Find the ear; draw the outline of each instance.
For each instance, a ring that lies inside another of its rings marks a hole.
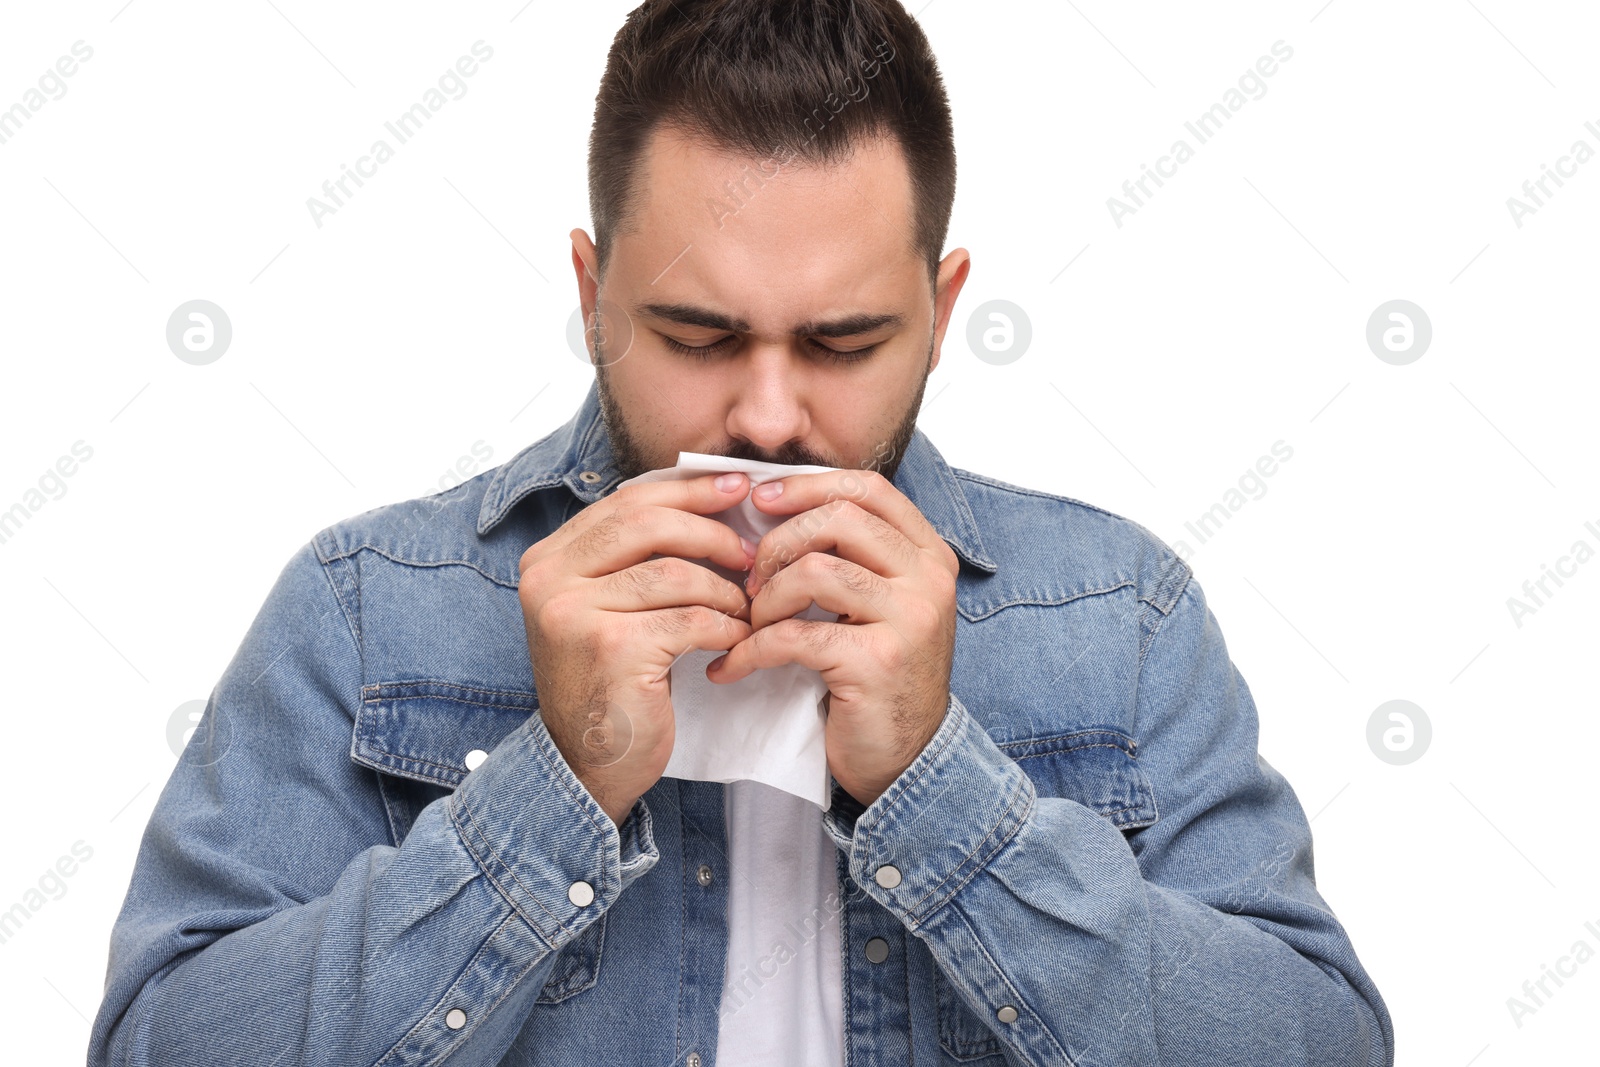
[[[569,236],[572,241],[572,261],[577,281],[581,308],[586,322],[592,318],[596,304],[598,288],[598,273],[596,248],[588,235],[581,227],[571,231]]]
[[[937,367],[942,351],[942,344],[956,300],[970,271],[970,255],[965,248],[957,248],[949,253],[942,261],[937,275],[935,299],[935,334],[933,354],[929,373]]]

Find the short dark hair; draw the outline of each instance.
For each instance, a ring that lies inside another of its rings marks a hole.
[[[604,275],[614,237],[628,226],[638,199],[635,185],[642,152],[652,133],[665,125],[713,147],[769,159],[831,165],[847,159],[859,140],[888,135],[898,143],[907,161],[913,196],[911,251],[926,258],[931,289],[935,283],[954,199],[956,170],[951,111],[934,55],[920,27],[897,0],[648,0],[632,11],[614,39],[598,92],[588,156],[589,191],[600,276]]]

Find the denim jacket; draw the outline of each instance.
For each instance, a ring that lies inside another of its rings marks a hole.
[[[216,687],[153,811],[111,939],[105,993],[90,1031],[89,1065],[439,1065],[714,1064],[727,941],[723,785],[662,777],[616,826],[563,761],[540,716],[517,589],[521,553],[619,483],[593,386],[573,419],[502,464],[444,492],[371,510],[322,529],[289,558]],[[1310,827],[1291,785],[1257,754],[1257,710],[1190,567],[1143,527],[1093,506],[952,468],[919,430],[893,479],[961,558],[951,695],[938,732],[894,783],[866,809],[836,785],[822,824],[835,844],[847,1065],[1391,1065],[1390,1015],[1337,918],[1315,888]]]

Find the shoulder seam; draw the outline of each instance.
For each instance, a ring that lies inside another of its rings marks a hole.
[[[952,473],[964,480],[1016,494],[1059,502],[1099,514],[1126,525],[1141,536],[1158,555],[1162,574],[1141,599],[1165,617],[1186,586],[1193,571],[1175,550],[1146,526],[1131,518],[1076,498],[1012,484],[964,469],[952,467]]]
[[[1018,485],[959,468],[951,467],[952,473],[960,479],[988,486],[1017,494],[1052,500],[1077,506],[1123,521],[1137,524],[1134,520],[1079,499]]]
[[[354,640],[362,666],[361,676],[365,679],[365,653],[360,616],[360,598],[359,583],[354,569],[348,562],[349,553],[342,552],[333,556],[324,556],[323,543],[333,543],[332,527],[327,527],[312,538],[311,544],[319,562],[324,578],[328,583]],[[349,602],[334,571],[335,562],[345,571],[344,578],[349,584],[350,599],[354,600],[354,606]]]
[[[1193,574],[1192,570],[1185,562],[1183,577],[1172,594],[1168,609],[1159,612],[1159,619],[1141,644],[1138,660],[1138,672],[1142,674],[1147,652],[1156,638],[1163,629],[1166,622],[1175,612],[1184,594],[1189,590]]]

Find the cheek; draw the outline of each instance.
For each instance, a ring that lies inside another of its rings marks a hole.
[[[677,357],[666,358],[652,354],[643,354],[626,375],[626,384],[613,383],[619,402],[626,405],[628,418],[636,433],[659,441],[680,443],[683,451],[707,451],[724,441],[723,427],[728,409],[724,399],[728,392],[725,372],[716,367]]]
[[[814,438],[820,438],[820,443],[812,445],[820,451],[835,458],[834,466],[850,469],[861,469],[870,465],[876,455],[889,449],[897,414],[888,412],[876,405],[862,402],[860,397],[840,395],[837,399],[831,398],[824,400],[820,410],[814,410]],[[894,403],[904,403],[897,397]]]

